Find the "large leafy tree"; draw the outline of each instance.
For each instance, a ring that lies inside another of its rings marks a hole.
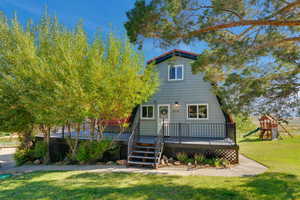
[[[6,123],[1,124],[1,129],[6,128],[8,131],[19,132],[21,136],[25,135],[28,126],[38,128],[44,135],[45,141],[49,147],[50,133],[52,128],[69,121],[80,123],[80,119],[84,118],[81,111],[82,104],[76,104],[80,101],[75,94],[73,87],[78,89],[77,76],[75,69],[81,62],[80,49],[78,44],[82,44],[80,31],[71,32],[66,30],[54,20],[51,20],[48,16],[44,16],[39,24],[34,27],[31,23],[24,29],[18,22],[16,18],[9,22],[3,17],[1,32],[6,30],[6,37],[1,38],[1,42],[4,47],[1,53],[1,89],[1,96],[4,102],[11,99],[15,100],[7,103],[1,103],[2,108],[7,111],[1,115],[4,118],[11,117],[6,121],[7,127],[2,126]],[[44,161],[49,163],[49,149]],[[17,107],[19,112],[14,112]],[[5,86],[6,85],[10,87],[7,90]],[[71,90],[73,95],[69,95]]]
[[[77,133],[75,139],[67,139],[71,150],[70,155],[74,159],[78,145],[79,135],[82,129],[82,123],[89,119],[91,130],[95,130],[96,121],[103,131],[108,120],[123,119],[129,116],[135,106],[147,100],[154,92],[158,83],[156,74],[152,66],[145,68],[142,57],[134,50],[130,44],[111,35],[107,41],[102,40],[99,36],[90,43],[80,23],[73,29],[68,29],[58,22],[57,18],[51,18],[46,13],[38,24],[28,23],[27,27],[22,26],[16,18],[9,20],[2,15],[0,19],[0,106],[0,131],[18,132],[20,136],[30,136],[35,127],[44,134],[45,141],[49,146],[51,130],[61,126],[74,127]],[[50,162],[49,149],[43,161]],[[24,148],[29,148],[28,144],[24,141]]]
[[[223,108],[233,113],[241,113],[248,114],[252,112],[265,113],[271,113],[280,118],[286,115],[299,105],[299,96],[300,50],[299,46],[300,38],[300,0],[287,1],[275,0],[230,0],[226,1],[220,0],[203,1],[199,0],[137,0],[134,8],[127,12],[128,20],[125,24],[130,41],[141,46],[145,39],[152,39],[159,43],[162,48],[183,43],[188,44],[204,42],[209,47],[199,55],[197,61],[193,63],[193,73],[205,72],[205,79],[211,81],[215,93],[223,100]]]
[[[35,122],[35,116],[27,110],[21,99],[22,98],[23,86],[18,84],[15,76],[14,75],[16,68],[21,68],[26,63],[32,63],[34,56],[33,38],[31,34],[26,33],[22,31],[16,19],[13,19],[10,24],[6,18],[0,13],[0,46],[1,44],[0,53],[1,57],[0,62],[0,131],[15,132],[20,136],[21,142],[21,148],[30,148],[31,144],[31,138]]]
[[[135,51],[128,41],[122,41],[111,34],[105,46],[102,58],[102,64],[103,68],[101,84],[97,91],[98,97],[93,99],[97,101],[98,112],[97,123],[99,128],[98,135],[98,139],[101,138],[103,130],[105,129],[109,120],[113,120],[119,122],[121,130],[128,125],[124,119],[129,117],[136,105],[146,101],[146,100],[153,95],[158,85],[158,77],[152,65],[151,65],[144,69],[144,61],[142,56]]]

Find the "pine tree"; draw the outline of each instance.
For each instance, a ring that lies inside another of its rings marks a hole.
[[[149,1],[137,0],[134,8],[127,12],[128,20],[125,24],[130,42],[142,46],[145,39],[153,39],[163,47],[168,47],[180,44],[196,44],[207,45],[207,49],[200,53],[197,60],[192,65],[194,73],[205,72],[205,79],[212,83],[214,92],[221,97],[224,109],[235,114],[243,114],[256,113],[273,114],[280,118],[295,109],[300,103],[299,98],[300,82],[300,50],[299,46],[300,38],[299,32],[300,28],[300,1],[256,0],[249,1],[223,0],[202,1],[198,0],[153,0]]]

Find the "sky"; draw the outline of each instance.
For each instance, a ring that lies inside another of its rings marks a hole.
[[[26,21],[31,19],[36,23],[47,7],[48,14],[57,16],[60,22],[71,28],[75,26],[78,21],[82,19],[85,30],[92,39],[94,34],[100,30],[105,34],[113,30],[119,37],[124,38],[126,37],[126,31],[123,23],[127,21],[126,12],[132,8],[133,8],[135,0],[68,0],[0,0],[0,9],[6,16],[11,17],[16,13],[21,23],[26,23]],[[155,45],[153,41],[146,41],[142,50],[146,61],[161,54],[169,50],[175,49],[175,48],[198,53],[206,47],[200,44],[195,44],[191,46],[183,45],[175,46],[168,49],[161,49]]]

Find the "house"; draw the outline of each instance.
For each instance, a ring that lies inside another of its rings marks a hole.
[[[119,127],[114,124],[114,122],[110,122],[111,126],[107,127],[104,133],[104,138],[113,139],[121,145],[120,158],[127,158],[128,165],[157,167],[163,155],[174,158],[178,152],[185,152],[189,154],[196,153],[201,153],[207,156],[215,156],[225,158],[232,163],[238,163],[238,152],[239,148],[236,142],[236,128],[234,123],[228,114],[222,110],[220,100],[211,90],[211,84],[203,79],[203,74],[192,74],[191,63],[197,58],[197,54],[185,51],[175,49],[153,59],[147,62],[155,64],[159,74],[160,84],[158,91],[153,95],[151,99],[134,109],[130,118],[126,119],[131,124],[129,128],[120,135]],[[61,144],[65,138],[64,130],[51,134],[53,144]],[[90,132],[88,126],[83,124],[82,131],[80,134],[80,140],[90,139]],[[76,134],[74,129],[69,136],[74,138]],[[65,152],[69,151],[65,147],[61,147]],[[54,150],[59,147],[53,147]]]
[[[221,157],[225,157],[233,163],[238,163],[238,146],[236,142],[236,134],[235,125],[228,114],[222,110],[219,99],[211,90],[211,84],[203,79],[203,74],[192,74],[191,62],[197,59],[197,54],[185,51],[175,49],[153,59],[147,62],[155,64],[159,74],[160,81],[160,85],[159,89],[149,101],[139,106],[133,125],[134,129],[129,139],[128,146],[128,164],[133,165],[150,165],[157,166],[163,153],[172,157],[178,152],[185,152],[190,153],[201,152],[207,154],[213,154]]]

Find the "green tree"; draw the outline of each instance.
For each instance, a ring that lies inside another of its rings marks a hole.
[[[63,126],[75,128],[76,137],[67,139],[70,149],[70,157],[74,160],[79,144],[79,138],[83,123],[89,118],[91,130],[95,130],[96,123],[98,126],[97,137],[99,141],[108,120],[123,119],[129,116],[134,107],[146,100],[154,93],[158,83],[157,76],[152,65],[145,69],[142,57],[134,51],[130,44],[111,35],[107,41],[100,40],[98,35],[90,44],[80,22],[74,29],[68,29],[58,22],[57,18],[45,14],[37,25],[29,23],[25,28],[15,18],[9,22],[3,15],[0,22],[0,41],[1,45],[0,56],[0,106],[1,110],[0,123],[0,131],[19,131],[23,136],[37,127],[44,134],[44,138],[48,148],[44,160],[47,164],[50,160],[49,148],[51,131],[58,127]]]
[[[106,121],[113,120],[118,120],[121,130],[127,126],[126,121],[122,120],[129,117],[135,107],[145,101],[153,95],[158,85],[158,77],[152,65],[144,69],[144,60],[131,46],[128,41],[124,42],[111,34],[107,42],[107,46],[105,46],[103,59],[102,63],[104,67],[102,81],[97,93],[99,95],[96,99],[99,110],[96,113],[98,114],[97,123],[99,128],[98,131],[98,139],[100,139],[107,125]]]
[[[247,1],[227,0],[229,1],[217,0],[206,1],[196,0],[137,0],[134,8],[127,12],[128,20],[125,24],[130,41],[141,46],[144,40],[149,38],[159,42],[162,47],[166,47],[183,43],[188,44],[202,41],[209,47],[198,56],[198,61],[193,63],[193,73],[205,72],[205,78],[213,84],[215,93],[222,98],[224,109],[235,114],[241,113],[248,114],[252,112],[261,113],[271,113],[279,117],[283,116],[299,105],[299,95],[300,86],[299,82],[300,64],[299,32],[300,28],[300,1],[257,0]]]
[[[31,145],[32,133],[34,128],[35,118],[25,106],[25,105],[21,100],[21,95],[23,91],[22,87],[16,83],[16,78],[14,74],[16,68],[21,66],[25,63],[31,63],[33,59],[32,55],[34,50],[32,43],[33,38],[30,34],[26,33],[21,30],[16,18],[15,18],[9,23],[5,16],[0,13],[0,56],[1,54],[0,63],[0,131],[16,132],[19,136],[21,143],[20,148],[28,149]]]

